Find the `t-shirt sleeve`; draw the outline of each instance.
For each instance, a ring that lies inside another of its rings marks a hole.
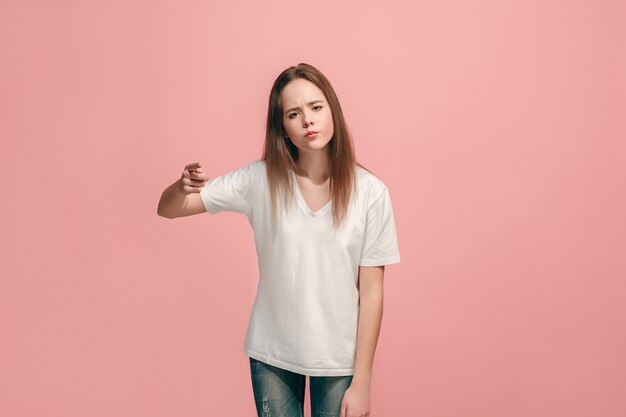
[[[397,239],[394,215],[389,192],[385,186],[383,193],[367,209],[364,241],[361,254],[359,265],[364,266],[376,266],[396,263],[400,263],[400,256]]]
[[[206,209],[209,214],[215,214],[222,211],[229,211],[243,213],[249,216],[251,215],[253,193],[260,175],[258,171],[260,168],[259,160],[256,160],[246,165],[230,171],[207,181],[200,192],[200,196]]]

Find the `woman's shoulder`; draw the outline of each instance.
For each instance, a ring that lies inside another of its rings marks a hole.
[[[374,195],[374,198],[380,196],[387,188],[386,184],[376,175],[370,171],[360,165],[357,165],[356,170],[357,181],[357,185],[358,189],[363,191],[370,195]]]
[[[253,184],[257,184],[259,180],[263,175],[265,171],[265,165],[264,161],[257,159],[252,159],[229,170],[213,179],[211,180],[214,181],[218,178],[231,184],[241,187]]]
[[[252,175],[256,176],[260,175],[265,172],[266,168],[265,165],[265,161],[261,159],[255,159],[250,161],[249,162],[249,163],[245,165],[245,168],[249,170]]]
[[[265,161],[261,159],[255,159],[251,161],[250,161],[248,165],[249,165],[256,168],[263,167],[265,167]]]

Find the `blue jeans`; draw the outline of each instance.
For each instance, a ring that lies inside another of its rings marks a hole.
[[[273,366],[253,358],[249,358],[254,396],[258,417],[304,417],[304,406],[306,379],[306,375],[293,372]],[[339,417],[344,394],[350,385],[353,378],[352,374],[347,376],[309,376],[310,384],[311,417]]]

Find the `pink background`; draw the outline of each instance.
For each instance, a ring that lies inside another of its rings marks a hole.
[[[394,206],[402,262],[386,269],[384,320],[374,363],[370,416],[487,417],[626,416],[626,121],[626,5],[624,1],[323,1],[311,2],[37,1],[0,2],[0,178],[2,195],[0,285],[0,417],[253,416],[255,412],[247,358],[243,353],[243,339],[257,284],[257,263],[252,231],[244,216],[233,212],[168,220],[155,214],[162,190],[179,177],[186,163],[201,161],[213,177],[260,157],[269,90],[275,77],[288,66],[307,61],[325,73],[335,87],[354,138],[358,158],[389,186]]]

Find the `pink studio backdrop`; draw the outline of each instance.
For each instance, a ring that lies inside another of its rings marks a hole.
[[[0,4],[0,176],[2,195],[0,285],[0,417],[66,417],[255,416],[247,357],[243,353],[243,340],[257,285],[257,263],[252,231],[244,216],[236,213],[207,214],[171,220],[156,216],[160,193],[180,175],[186,163],[201,161],[212,178],[260,157],[270,85],[282,69],[303,61],[322,69],[335,87],[353,136],[359,160],[374,171],[389,187],[394,205],[402,263],[386,268],[384,317],[373,369],[371,417],[487,417],[626,416],[626,245],[625,1],[419,1],[221,2],[127,1],[5,1]]]

